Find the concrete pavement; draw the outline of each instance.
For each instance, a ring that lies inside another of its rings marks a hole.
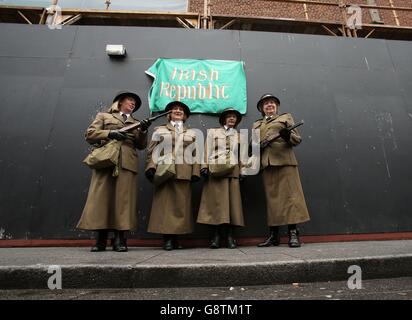
[[[81,289],[92,288],[140,288],[173,287],[210,287],[260,285],[345,280],[349,278],[348,268],[352,265],[359,265],[363,279],[406,277],[412,276],[412,240],[395,240],[393,241],[370,241],[305,244],[300,248],[290,248],[284,245],[266,248],[248,247],[239,247],[235,249],[223,249],[193,248],[169,251],[165,251],[160,248],[130,247],[128,253],[119,253],[111,251],[92,253],[86,247],[76,248],[59,247],[37,248],[0,248],[0,289],[47,289],[48,278],[56,274],[54,269],[49,270],[50,266],[58,266],[61,271],[63,288]]]
[[[402,278],[379,279],[363,280],[360,288],[349,288],[346,281],[336,281],[283,284],[259,286],[194,287],[164,288],[128,288],[90,289],[66,289],[60,290],[38,289],[26,289],[0,290],[0,300],[128,300],[143,301],[154,300],[214,300],[216,305],[216,300],[228,301],[245,300],[265,301],[272,300],[396,300],[412,300],[412,277],[400,277]]]

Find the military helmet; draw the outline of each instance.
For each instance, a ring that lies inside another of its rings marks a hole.
[[[273,99],[275,100],[278,107],[280,106],[280,102],[279,98],[278,98],[272,94],[264,94],[260,99],[257,104],[257,108],[263,115],[262,105],[264,100],[269,99]]]

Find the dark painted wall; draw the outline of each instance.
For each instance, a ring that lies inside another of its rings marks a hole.
[[[412,231],[412,188],[412,42],[393,41],[275,33],[119,27],[66,26],[61,30],[50,30],[44,26],[33,26],[0,24],[0,238],[24,239],[89,237],[89,233],[75,230],[75,226],[80,216],[87,194],[90,170],[81,163],[89,148],[82,135],[96,113],[110,102],[115,92],[120,89],[133,89],[145,98],[152,82],[144,72],[158,57],[245,60],[248,85],[248,113],[239,127],[250,128],[253,121],[259,117],[255,104],[261,94],[271,92],[279,96],[282,102],[281,112],[292,112],[296,121],[305,119],[305,126],[300,130],[304,141],[295,151],[300,162],[301,177],[312,221],[302,226],[303,233],[312,235],[358,233]],[[243,236],[257,236],[266,234],[265,208],[260,176],[247,178],[242,188],[247,227],[238,232]],[[140,228],[135,237],[154,237],[145,232],[152,198],[152,187],[141,174],[139,178]],[[123,61],[110,60],[105,53],[105,45],[110,44],[125,44],[129,56]],[[190,125],[204,129],[217,125],[216,117],[194,115],[189,120]],[[194,187],[194,216],[199,202],[201,183]],[[205,237],[208,229],[198,224],[192,237]],[[148,105],[145,99],[137,117],[148,117]],[[145,155],[142,151],[140,165],[142,173]]]

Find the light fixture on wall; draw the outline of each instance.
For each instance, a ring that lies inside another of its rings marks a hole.
[[[126,49],[124,45],[115,45],[110,44],[106,45],[106,53],[110,56],[118,57],[122,57],[126,56]]]

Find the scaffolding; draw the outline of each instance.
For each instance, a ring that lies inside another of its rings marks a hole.
[[[403,40],[412,40],[412,25],[402,25],[400,16],[407,16],[412,24],[412,7],[402,7],[396,6],[389,0],[391,6],[382,6],[376,5],[375,1],[371,0],[366,4],[347,3],[342,0],[330,0],[332,2],[300,0],[262,0],[283,3],[288,3],[301,6],[303,18],[242,16],[236,16],[228,14],[214,14],[210,0],[204,0],[203,12],[172,13],[168,12],[146,12],[131,10],[110,10],[110,1],[106,1],[107,6],[106,10],[62,8],[58,19],[53,21],[60,25],[99,25],[122,26],[171,27],[181,27],[191,29],[220,29],[262,31],[293,33],[313,34],[348,37],[377,38]],[[49,19],[57,13],[49,8],[18,6],[0,6],[0,23],[48,24]],[[352,7],[358,7],[369,12],[372,20],[370,23],[363,23],[360,28],[355,28],[347,23],[350,16],[347,10]],[[329,7],[337,13],[335,20],[325,20],[314,18],[313,14],[318,6]],[[382,12],[391,14],[395,23],[391,24],[384,23],[379,17]]]

